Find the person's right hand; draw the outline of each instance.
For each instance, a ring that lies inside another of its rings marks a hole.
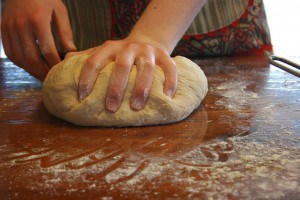
[[[76,48],[73,42],[72,33],[67,10],[65,6],[61,0],[7,0],[4,9],[2,19],[1,30],[4,49],[7,56],[12,62],[29,72],[32,75],[42,81],[43,81],[51,67],[61,61],[55,44],[51,29],[51,24],[54,23],[57,28],[58,35],[62,44],[66,51],[74,51]]]

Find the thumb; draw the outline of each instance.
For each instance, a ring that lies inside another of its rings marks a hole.
[[[73,36],[71,27],[66,6],[61,2],[63,1],[56,1],[58,2],[54,9],[54,17],[53,15],[57,28],[57,32],[63,46],[65,50],[70,51],[76,51],[76,47],[73,40]]]

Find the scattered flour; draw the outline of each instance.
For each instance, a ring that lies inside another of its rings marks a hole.
[[[245,107],[245,105],[248,105],[249,100],[251,100],[259,98],[258,94],[247,90],[247,85],[251,84],[245,81],[229,81],[223,83],[216,87],[216,89],[212,89],[212,92],[214,92],[221,96],[222,98],[216,101],[216,105],[225,107],[225,108],[233,110],[239,110]]]
[[[142,154],[134,155],[135,159],[131,159],[133,152],[124,152],[107,161],[84,167],[75,169],[74,166],[80,166],[91,161],[92,155],[105,155],[105,153],[95,152],[84,158],[80,158],[48,167],[44,168],[40,166],[40,159],[30,161],[31,168],[26,170],[23,174],[18,174],[19,178],[28,178],[28,190],[39,190],[51,195],[60,193],[59,186],[67,183],[69,186],[66,191],[69,195],[106,188],[112,193],[117,191],[125,195],[133,195],[138,198],[144,197],[144,188],[149,184],[154,183],[152,192],[156,192],[156,195],[166,195],[166,191],[157,188],[164,188],[164,183],[168,182],[173,187],[177,188],[178,194],[171,195],[187,195],[179,197],[190,198],[196,198],[200,196],[209,199],[225,199],[233,197],[247,199],[254,199],[269,198],[273,199],[284,198],[287,193],[292,192],[300,194],[300,148],[291,146],[287,147],[283,144],[276,144],[268,143],[270,133],[262,132],[258,132],[242,137],[232,137],[225,140],[215,139],[199,146],[173,159],[167,158],[150,158]],[[24,158],[19,158],[14,159],[5,162],[1,162],[0,168],[7,167],[13,169],[19,165],[23,164]],[[42,180],[34,182],[32,178],[42,174]],[[11,154],[11,156],[18,156],[27,155],[23,152]],[[224,153],[228,156],[227,160],[221,162],[221,158]],[[84,185],[85,191],[78,188],[78,184]],[[273,139],[280,139],[283,135],[275,134],[277,138]],[[262,141],[254,141],[259,136]],[[113,199],[108,196],[101,199]]]
[[[158,137],[154,140],[149,141],[138,147],[134,146],[134,141],[130,149],[122,149],[116,138],[109,138],[104,141],[116,147],[109,149],[86,147],[84,155],[78,150],[82,150],[78,143],[74,147],[68,143],[62,143],[60,147],[48,152],[46,147],[50,147],[61,140],[43,140],[44,147],[32,149],[28,146],[21,151],[11,144],[9,140],[0,138],[0,187],[6,189],[7,194],[6,199],[14,199],[23,194],[14,190],[26,180],[26,189],[33,192],[39,197],[45,196],[52,198],[66,196],[70,197],[91,192],[104,195],[100,199],[106,200],[123,198],[148,199],[164,197],[171,199],[285,199],[300,197],[300,146],[299,123],[292,127],[286,125],[284,121],[279,124],[277,119],[281,116],[274,113],[274,104],[261,108],[260,115],[251,118],[252,127],[251,134],[226,138],[216,138],[187,150],[174,153],[175,149],[167,150],[174,147],[167,142],[158,143],[157,148],[164,150],[159,154],[145,154],[140,150],[161,141],[163,137]],[[239,113],[239,117],[249,115],[241,112],[248,106],[250,101],[257,100],[261,96],[247,89],[249,83],[245,81],[227,81],[209,91],[219,97],[215,105]],[[235,123],[234,121],[224,116],[219,117],[225,121]],[[241,126],[236,128],[241,132],[249,130],[243,129],[250,126]],[[14,106],[7,101],[0,100],[6,106]],[[74,148],[74,154],[70,155],[66,149]],[[19,173],[3,174],[7,169]],[[124,129],[123,137],[127,137],[128,129]],[[75,136],[68,138],[68,141],[76,140]],[[173,152],[175,156],[170,156],[168,152]],[[298,107],[294,112],[299,112]],[[287,108],[281,107],[282,111]]]

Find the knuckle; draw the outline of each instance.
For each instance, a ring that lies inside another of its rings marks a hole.
[[[45,47],[41,49],[41,52],[44,57],[50,57],[56,54],[52,53],[54,52],[52,51],[47,47]]]
[[[110,40],[105,41],[102,45],[105,47],[110,46],[112,46],[114,43],[114,41]]]
[[[36,12],[37,13],[34,13],[29,16],[29,21],[33,26],[37,26],[41,24],[41,21],[42,17],[40,13]]]
[[[150,58],[152,57],[147,57],[143,56],[145,57],[141,56],[143,57],[139,57],[136,62],[137,65],[141,67],[145,67],[150,68],[150,69],[155,67],[155,63],[153,59]]]
[[[147,55],[150,51],[151,53],[154,49],[154,47],[148,44],[144,44],[140,43],[131,42],[126,44],[125,43],[125,47],[128,49],[133,50],[137,50],[143,52],[147,52]]]
[[[20,30],[24,30],[24,29],[26,25],[25,20],[23,19],[17,19],[16,22],[16,27]]]
[[[139,45],[136,43],[135,43],[129,42],[131,43],[126,43],[125,46],[126,49],[132,50],[137,49],[135,48]]]
[[[154,47],[148,44],[142,44],[142,46],[141,46],[145,52],[146,51],[149,52],[149,51],[153,51]]]
[[[108,94],[109,97],[115,99],[120,99],[121,95],[121,91],[119,86],[117,85],[114,85],[110,86]]]
[[[151,70],[154,70],[155,69],[155,65],[151,60],[148,60],[144,61],[144,66]]]
[[[115,63],[115,68],[118,70],[123,70],[128,68],[129,66],[129,64],[125,61],[119,61]]]
[[[96,69],[98,67],[98,63],[96,62],[92,59],[87,59],[84,66],[86,69]]]
[[[155,51],[156,51],[156,55],[159,55],[165,57],[170,57],[170,56],[167,50],[160,48],[156,48]]]

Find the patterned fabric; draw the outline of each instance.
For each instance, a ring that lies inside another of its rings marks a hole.
[[[181,40],[180,40],[173,53],[173,56],[177,55],[181,55],[189,57],[231,55],[257,55],[262,54],[266,51],[272,51],[272,48],[268,26],[266,20],[265,12],[262,0],[240,0],[239,2],[234,0],[210,0],[204,7]],[[123,38],[127,36],[132,28],[143,12],[149,0],[140,1],[130,0],[126,1],[118,0],[111,0],[111,4],[113,8],[113,21],[112,36],[114,39]]]
[[[271,41],[262,0],[208,0],[174,50],[173,55],[181,55],[189,57],[232,55],[245,55],[262,54],[266,51],[272,51]],[[140,17],[150,1],[151,0],[63,0],[67,7],[69,13],[75,41],[78,50],[82,50],[100,45],[105,41],[109,39],[120,39],[126,37]],[[57,41],[59,52],[64,50]],[[54,37],[59,41],[57,36]]]
[[[63,0],[68,10],[70,20],[75,44],[78,50],[83,50],[100,45],[107,40],[111,39],[111,27],[112,21],[111,16],[111,9],[109,0]],[[53,32],[55,38],[57,42],[57,47],[61,53],[64,51],[62,46],[59,41],[58,36],[54,30]]]
[[[215,31],[209,32],[209,33],[190,35],[184,35],[176,47],[173,53],[175,55],[182,55],[190,57],[209,56],[234,55],[260,55],[267,51],[271,52],[272,48],[268,26],[266,20],[265,10],[261,0],[250,0],[247,8],[242,16],[230,25]]]
[[[112,13],[113,17],[112,32],[112,38],[115,39],[120,39],[124,38],[129,34],[131,30],[142,14],[150,1],[151,0],[126,0],[128,1],[120,0],[111,0]]]
[[[201,10],[197,15],[185,34],[193,35],[194,34],[200,34],[206,33],[217,30],[229,25],[239,18],[240,18],[247,8],[249,0],[208,0],[205,4]]]

